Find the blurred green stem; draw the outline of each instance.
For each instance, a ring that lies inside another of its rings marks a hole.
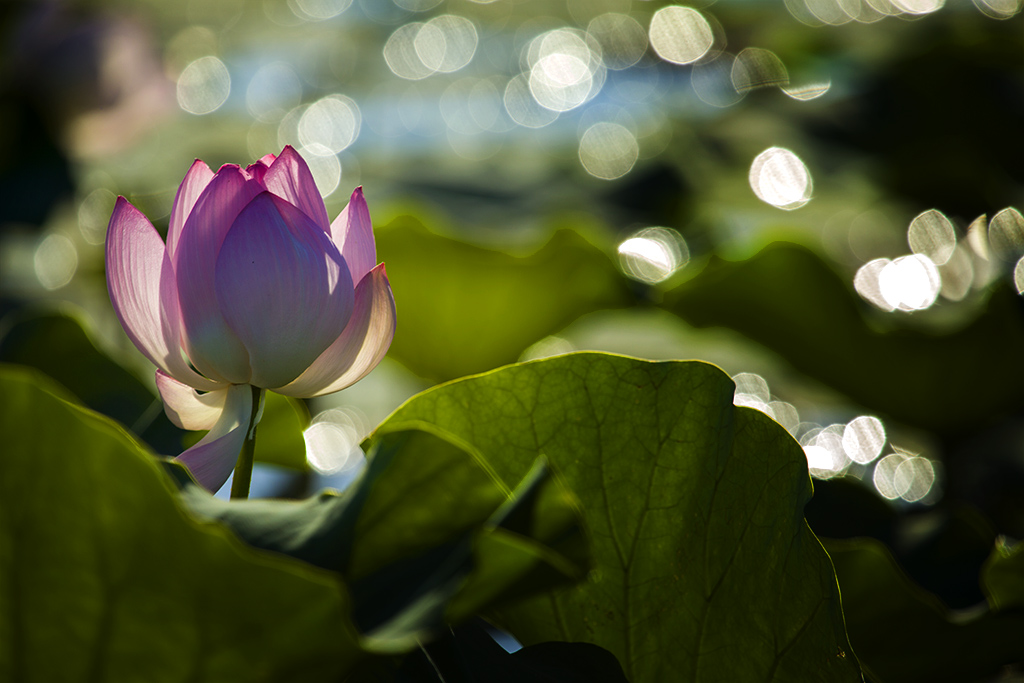
[[[260,414],[264,390],[252,386],[252,407],[247,434],[237,461],[234,471],[230,499],[247,499],[249,494],[254,458],[256,431]]]

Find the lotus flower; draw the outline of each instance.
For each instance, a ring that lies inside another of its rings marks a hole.
[[[292,397],[314,397],[343,389],[365,376],[384,357],[393,337],[396,322],[394,301],[383,264],[377,264],[369,212],[360,187],[355,190],[348,205],[331,224],[307,165],[295,150],[287,146],[278,157],[269,154],[245,169],[225,164],[215,173],[199,159],[192,165],[179,188],[171,211],[166,244],[146,217],[122,197],[118,198],[108,227],[106,253],[108,291],[115,310],[129,338],[157,367],[156,382],[168,416],[179,428],[211,431],[196,445],[178,456],[201,485],[215,491],[227,481],[249,432],[257,423],[264,388]]]

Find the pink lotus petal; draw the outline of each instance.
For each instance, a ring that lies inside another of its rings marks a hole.
[[[265,186],[269,191],[297,207],[325,232],[329,232],[330,224],[324,203],[306,163],[291,146],[286,146],[270,166],[264,177]]]
[[[186,174],[177,192],[171,211],[167,237],[167,249],[173,261],[181,231],[198,198],[213,178],[214,174],[205,163],[197,159]]]
[[[252,410],[252,387],[248,385],[232,385],[225,390],[226,394],[224,408],[219,419],[208,434],[194,446],[175,458],[186,466],[199,484],[212,492],[216,492],[227,480],[235,465],[249,429],[249,422]]]
[[[216,290],[217,300],[227,322],[248,351],[252,373],[249,383],[264,388],[287,384],[300,375],[337,337],[347,324],[353,308],[353,286],[347,267],[331,240],[302,211],[278,196],[265,192],[256,197],[238,216],[224,241],[216,266]]]
[[[277,157],[273,154],[266,154],[255,162],[246,167],[245,171],[250,177],[255,179],[263,185],[264,179],[267,171]]]
[[[119,196],[109,223],[106,244],[106,261],[108,290],[115,311],[128,336],[138,349],[163,371],[203,391],[216,388],[217,384],[201,376],[191,369],[182,357],[176,295],[174,289],[174,273],[162,239],[147,218],[125,199]]]
[[[183,429],[192,430],[211,430],[222,414],[230,385],[200,395],[193,388],[174,379],[159,369],[156,373],[156,384],[164,405],[165,412],[172,423]]]
[[[180,311],[189,357],[200,372],[219,381],[240,384],[248,383],[251,375],[248,355],[243,344],[230,329],[218,306],[215,291],[215,268],[218,255],[226,235],[239,213],[263,189],[260,182],[248,179],[238,166],[224,166],[216,174],[197,201],[192,212],[186,221],[175,257],[175,268],[180,305]]]
[[[396,324],[395,304],[383,263],[361,280],[355,291],[355,306],[350,321],[341,335],[298,379],[284,387],[272,389],[278,393],[295,397],[312,397],[335,392],[353,384],[368,374],[385,355],[393,338]]]
[[[355,283],[359,283],[366,274],[376,266],[375,242],[372,230],[372,225],[367,205],[361,187],[357,187],[352,194],[349,203],[331,225],[331,235],[333,240],[345,259]]]
[[[264,186],[264,179],[267,171],[267,167],[259,163],[255,163],[248,166],[244,171],[248,179],[253,180]]]

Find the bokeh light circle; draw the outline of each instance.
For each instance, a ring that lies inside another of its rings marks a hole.
[[[920,214],[913,219],[908,230],[908,243],[914,253],[926,256],[937,266],[945,264],[951,257],[955,249],[957,242],[956,234],[952,224],[946,216],[935,209],[931,209]]]
[[[582,164],[589,174],[598,178],[609,180],[621,177],[630,171],[635,164],[639,155],[639,147],[635,136],[632,131],[620,124],[608,122],[600,122],[592,125],[582,135],[579,145],[579,157]]]
[[[843,432],[842,445],[848,457],[854,462],[861,464],[868,464],[880,456],[886,442],[886,434],[883,424],[878,418],[871,416],[859,416],[847,424]]]
[[[343,95],[329,95],[308,106],[303,112],[297,124],[297,134],[302,145],[317,149],[326,149],[328,154],[335,154],[349,147],[358,137],[361,126],[361,114],[356,102]]]
[[[688,247],[684,239],[677,231],[662,227],[650,227],[638,231],[622,242],[618,248],[620,264],[624,272],[631,278],[651,284],[664,281],[688,263],[690,256]]]
[[[610,12],[594,18],[587,26],[587,32],[597,40],[602,47],[604,63],[610,70],[622,70],[634,65],[641,59],[648,45],[647,34],[641,24],[628,15]]]
[[[697,61],[709,52],[714,43],[714,33],[707,19],[697,10],[690,7],[670,6],[658,10],[652,18],[649,30],[650,45],[663,60],[678,64],[689,64]]]
[[[927,309],[936,301],[941,287],[941,277],[935,265],[928,257],[918,254],[912,254],[895,259],[884,267],[878,275],[878,286],[884,300],[896,310],[911,311]]]
[[[209,114],[220,108],[229,98],[231,87],[231,79],[228,69],[220,59],[214,56],[205,56],[191,62],[182,72],[178,79],[176,88],[178,105],[185,111],[197,115]]]
[[[797,155],[788,149],[772,147],[759,154],[752,163],[748,178],[750,186],[759,199],[780,209],[792,210],[802,207],[810,201],[813,191],[813,182],[809,171]]]

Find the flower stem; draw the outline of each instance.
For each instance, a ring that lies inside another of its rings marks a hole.
[[[252,385],[252,409],[246,436],[234,470],[230,499],[247,499],[249,494],[254,458],[256,429],[260,415],[263,396],[263,390]]]

